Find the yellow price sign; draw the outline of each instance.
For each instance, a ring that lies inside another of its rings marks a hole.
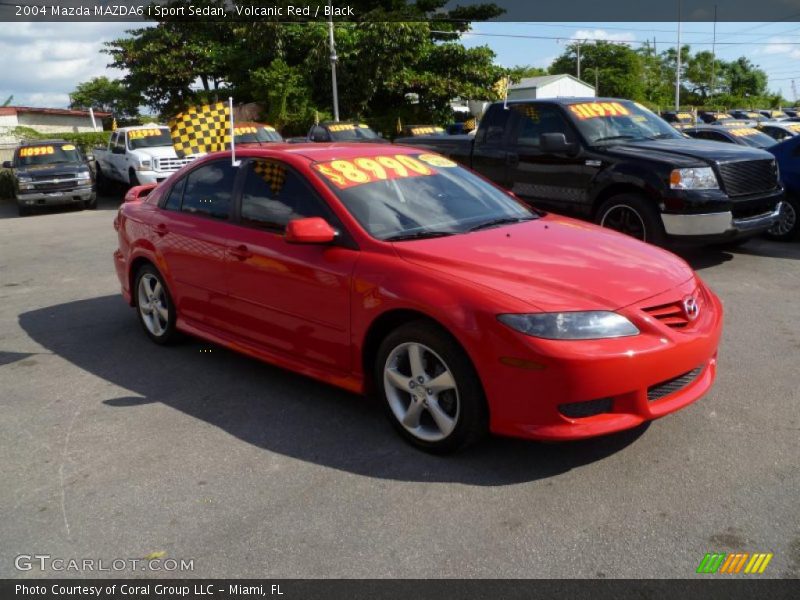
[[[51,155],[55,153],[55,150],[53,146],[34,146],[30,147],[21,148],[19,154],[20,157],[29,157],[47,155]]]
[[[411,155],[397,154],[393,155],[365,156],[346,160],[341,159],[317,163],[313,163],[313,168],[339,189],[347,189],[354,186],[380,181],[431,175],[436,175],[436,171]]]
[[[328,126],[328,129],[332,132],[346,131],[350,131],[355,129],[355,125],[351,124],[333,124]]]
[[[607,118],[617,116],[625,116],[630,115],[630,110],[618,102],[590,102],[570,105],[569,109],[578,119],[583,120],[594,118]]]
[[[148,129],[132,130],[128,132],[128,138],[132,140],[135,139],[142,139],[142,138],[158,136],[162,134],[162,130],[157,128],[152,128]]]
[[[257,131],[256,127],[252,126],[246,126],[242,127],[234,127],[234,135],[238,135],[255,134]]]
[[[758,134],[758,130],[751,128],[737,128],[729,130],[731,134],[737,137],[747,137]]]
[[[427,164],[437,167],[449,168],[458,167],[457,163],[443,156],[436,154],[422,154],[417,156],[417,159]]]
[[[62,150],[67,151],[71,151],[76,149],[76,147],[74,145],[70,144],[66,144],[62,146]]]

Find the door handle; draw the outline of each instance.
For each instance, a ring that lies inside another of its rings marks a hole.
[[[238,245],[240,246],[229,248],[228,250],[231,255],[237,259],[241,261],[245,260],[253,256],[253,253],[249,251],[246,245]]]
[[[169,231],[167,227],[164,223],[160,223],[156,226],[155,231],[157,235],[162,237],[168,233]]]
[[[517,166],[519,162],[519,158],[518,154],[514,153],[508,153],[506,156],[506,164],[509,166]]]

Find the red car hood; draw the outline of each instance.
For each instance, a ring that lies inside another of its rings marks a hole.
[[[664,250],[598,226],[559,216],[549,215],[536,220],[457,236],[394,243],[395,249],[401,257],[415,264],[433,269],[509,295],[528,303],[539,311],[614,310],[627,306],[678,286],[695,276],[692,270],[682,259]]]

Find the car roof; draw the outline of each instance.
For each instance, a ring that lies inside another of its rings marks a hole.
[[[337,159],[348,159],[393,154],[411,154],[430,153],[418,148],[400,145],[389,145],[385,143],[371,143],[367,142],[357,143],[336,142],[334,143],[274,143],[264,147],[237,150],[237,157],[274,157],[275,153],[302,157],[313,162]],[[229,156],[231,151],[214,153],[214,156]]]

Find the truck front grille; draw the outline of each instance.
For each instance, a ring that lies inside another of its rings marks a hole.
[[[779,185],[776,163],[774,159],[761,160],[726,163],[719,165],[719,170],[725,190],[730,197],[736,197],[768,192],[777,189]]]
[[[188,157],[184,158],[163,158],[157,159],[157,169],[160,171],[176,171],[194,160],[194,157]]]
[[[63,178],[65,179],[58,178],[59,179],[56,183],[52,177],[46,177],[48,178],[37,181],[36,179],[33,180],[34,190],[38,192],[53,192],[58,191],[71,190],[77,187],[77,180],[74,178]]]

